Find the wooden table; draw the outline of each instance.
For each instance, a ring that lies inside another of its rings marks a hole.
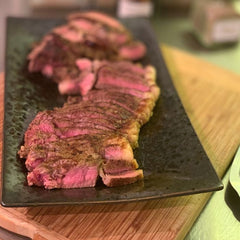
[[[211,195],[210,193],[148,201],[128,203],[78,206],[36,207],[14,208],[6,208],[0,207],[0,226],[33,239],[85,239],[105,239],[127,239],[131,240],[140,239],[168,239],[183,239]],[[240,76],[198,59],[186,53],[168,46],[162,46],[162,51],[177,90],[189,117],[209,157],[219,176],[222,177],[230,163],[240,141],[240,119],[239,114],[240,110]],[[3,74],[0,78],[0,101],[3,102]],[[0,124],[2,124],[3,110],[2,103],[0,109]]]

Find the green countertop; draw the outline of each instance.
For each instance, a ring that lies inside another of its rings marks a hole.
[[[234,190],[229,183],[229,169],[223,178],[224,190],[220,191],[214,193],[185,238],[185,240],[236,240],[240,239],[240,200]],[[160,43],[164,43],[173,46],[191,53],[198,57],[221,67],[229,70],[238,74],[240,74],[240,45],[239,43],[213,49],[208,49],[200,45],[194,35],[190,19],[187,17],[162,17],[158,16],[151,19],[152,25]]]
[[[240,199],[237,194],[232,187],[229,182],[229,175],[230,171],[227,172],[223,179],[224,190],[215,192],[207,204],[190,231],[186,237],[185,240],[221,240],[240,240]]]
[[[159,17],[157,16],[153,18],[152,17],[151,22],[158,39],[161,43],[165,43],[171,46],[174,46],[187,51],[207,61],[229,70],[236,73],[240,74],[240,43],[223,46],[213,49],[208,49],[202,46],[195,37],[193,32],[193,28],[189,17]]]

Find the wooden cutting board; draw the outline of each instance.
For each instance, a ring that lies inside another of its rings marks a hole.
[[[206,193],[194,195],[156,200],[128,203],[74,206],[7,208],[0,207],[0,226],[33,239],[52,239],[82,239],[86,240],[103,239],[132,239],[153,239],[160,240],[183,239],[209,198],[211,194]],[[206,152],[220,177],[224,174],[240,141],[240,76],[239,76],[196,58],[182,51],[162,45],[162,51],[175,85],[185,108]],[[3,73],[0,77],[0,102],[3,103]],[[0,104],[0,123],[2,126],[3,110],[3,104]]]

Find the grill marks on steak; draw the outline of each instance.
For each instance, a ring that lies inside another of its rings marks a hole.
[[[40,72],[59,84],[59,90],[61,94],[79,94],[84,95],[92,88],[95,82],[95,73],[90,62],[86,68],[87,59],[109,60],[113,61],[120,60],[129,60],[133,61],[142,58],[145,54],[146,50],[144,44],[138,41],[134,41],[131,35],[124,26],[114,19],[103,14],[95,12],[87,12],[85,13],[79,13],[69,16],[67,24],[55,28],[42,39],[32,50],[28,56],[29,63],[28,68],[30,72]],[[82,62],[81,58],[85,58],[84,63]],[[82,68],[83,65],[86,67]]]

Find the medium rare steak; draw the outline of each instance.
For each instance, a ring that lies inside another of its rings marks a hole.
[[[30,124],[25,134],[24,145],[20,149],[19,154],[21,158],[26,158],[26,166],[29,172],[27,177],[29,185],[43,186],[48,189],[57,188],[64,188],[87,187],[95,186],[97,180],[100,175],[104,184],[108,186],[115,186],[129,184],[143,178],[143,173],[141,169],[138,169],[138,165],[132,150],[138,146],[138,137],[141,126],[148,121],[152,114],[156,99],[159,97],[160,90],[155,83],[155,71],[153,67],[149,66],[144,68],[139,65],[131,64],[128,66],[126,62],[113,63],[105,62],[104,64],[100,63],[97,68],[99,73],[96,78],[97,82],[94,89],[90,91],[84,96],[70,96],[65,104],[61,108],[57,108],[40,112]],[[87,69],[89,66],[89,62],[86,60],[84,64]]]
[[[32,145],[29,148],[28,156],[26,161],[26,165],[29,171],[27,178],[29,185],[43,186],[48,189],[59,188],[69,188],[90,187],[95,186],[99,173],[99,168],[103,169],[108,175],[115,174],[122,172],[134,171],[139,166],[133,156],[132,150],[128,142],[120,136],[111,136],[102,134],[96,137],[92,136],[77,137],[67,138],[49,142],[46,138],[44,144]]]
[[[114,175],[129,171],[134,171],[138,168],[138,164],[134,158],[132,148],[126,138],[114,131],[108,132],[104,131],[92,134],[91,132],[85,132],[82,134],[78,131],[76,136],[63,136],[61,130],[56,126],[54,132],[50,134],[56,137],[49,139],[45,134],[41,135],[42,128],[36,133],[36,129],[30,127],[27,131],[25,135],[25,145],[20,148],[19,155],[26,158],[26,166],[29,172],[27,178],[29,185],[43,186],[48,189],[57,188],[64,188],[87,187],[95,186],[99,173],[100,168],[108,175]],[[36,134],[40,141],[33,141],[29,139],[29,135],[34,139]],[[38,121],[33,120],[32,125],[38,125]],[[31,131],[35,131],[35,135],[30,134]]]
[[[146,49],[143,43],[134,40],[126,28],[118,21],[104,14],[95,12],[86,12],[84,13],[78,13],[69,15],[68,20],[66,24],[55,28],[42,38],[42,39],[32,50],[28,56],[29,64],[28,66],[29,72],[41,72],[41,73],[59,84],[59,91],[63,94],[80,94],[84,95],[91,89],[95,82],[95,74],[93,73],[92,64],[89,59],[107,60],[115,61],[124,60],[134,61],[140,59],[145,55]]]
[[[114,175],[108,174],[107,174],[101,170],[100,171],[100,176],[101,176],[104,183],[106,185],[110,187],[126,185],[126,184],[130,184],[142,179],[143,177],[143,171],[140,169],[136,170],[130,171],[125,171]]]
[[[154,87],[158,93],[158,89],[156,88],[155,83],[152,79],[155,74],[155,69],[151,66],[142,67],[140,64],[135,64],[131,62],[125,61],[114,62],[104,61],[97,61],[99,60],[91,61],[84,59],[77,59],[78,66],[83,72],[80,74],[85,74],[86,77],[80,82],[78,82],[73,79],[68,78],[60,82],[58,85],[59,92],[62,94],[66,94],[70,95],[75,94],[79,94],[83,96],[87,94],[92,88],[99,89],[112,88],[110,89],[116,88],[120,92],[129,93],[130,95],[134,95],[140,98],[149,98],[149,92],[153,92],[154,95],[154,89],[149,89]],[[155,96],[159,96],[157,92]]]

